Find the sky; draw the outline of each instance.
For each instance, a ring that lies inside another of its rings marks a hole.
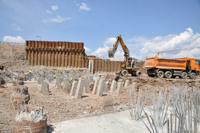
[[[95,55],[103,58],[107,58],[107,51],[115,43],[117,35],[121,34],[130,51],[130,55],[136,58],[141,59],[155,55],[156,52],[164,51],[166,52],[160,52],[166,57],[183,57],[190,56],[199,58],[200,54],[200,0],[0,0],[0,41],[9,42],[16,42],[20,43],[26,40],[38,40],[84,42],[87,55]],[[123,52],[120,47],[115,56],[115,59],[123,59]]]

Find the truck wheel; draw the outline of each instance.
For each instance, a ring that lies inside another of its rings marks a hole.
[[[165,77],[169,79],[172,78],[172,72],[170,71],[166,71],[165,73]]]
[[[140,76],[142,73],[140,71],[136,71],[136,76]]]
[[[182,72],[181,77],[184,79],[186,79],[188,75],[186,72]]]
[[[121,72],[121,76],[127,76],[128,75],[128,71],[126,70],[122,70]]]
[[[196,73],[195,72],[191,72],[190,74],[190,78],[193,79],[197,78],[196,77]]]
[[[163,71],[161,70],[160,69],[157,73],[157,77],[162,78],[164,78],[164,74],[165,75]]]

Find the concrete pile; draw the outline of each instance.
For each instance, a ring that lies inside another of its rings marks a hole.
[[[66,78],[65,78],[62,83],[62,88],[65,93],[69,94],[70,92],[71,87],[72,85],[72,81]]]
[[[49,83],[46,81],[42,81],[40,92],[44,95],[49,95],[50,91],[49,93]]]

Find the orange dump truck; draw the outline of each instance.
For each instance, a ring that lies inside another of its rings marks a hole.
[[[188,78],[188,77],[192,78],[196,78],[200,73],[200,60],[193,58],[183,58],[169,59],[165,59],[157,57],[150,57],[152,58],[148,58],[145,60],[144,67],[146,68],[148,76],[154,77],[156,76],[160,78],[172,78],[178,76],[182,78]]]

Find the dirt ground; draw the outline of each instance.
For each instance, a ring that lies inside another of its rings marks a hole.
[[[61,89],[56,89],[54,83],[50,84],[50,95],[46,96],[40,93],[40,85],[35,81],[29,81],[25,82],[25,86],[27,86],[29,90],[30,96],[30,101],[28,106],[31,108],[44,107],[44,109],[47,113],[48,119],[49,124],[66,120],[83,117],[97,115],[106,113],[111,112],[117,112],[131,107],[132,103],[136,103],[138,96],[144,97],[145,105],[150,105],[154,97],[158,95],[159,91],[166,90],[170,91],[171,88],[176,87],[186,87],[190,89],[199,89],[199,81],[187,80],[178,79],[168,80],[164,79],[150,78],[144,75],[139,78],[131,78],[132,84],[122,90],[119,95],[115,93],[110,93],[108,90],[102,97],[94,95],[93,96],[91,92],[85,93],[81,99],[76,99],[70,96]],[[15,119],[16,111],[13,110],[10,103],[10,96],[13,91],[13,85],[10,83],[8,83],[0,87],[0,129],[10,129],[15,126]],[[8,56],[8,54],[0,54],[0,61],[5,63],[6,61],[6,66],[9,71],[28,71],[30,67],[29,67],[24,59],[23,47],[21,45],[20,48],[16,50],[15,55],[16,58],[10,58],[13,56]],[[132,90],[132,96],[130,96],[130,90]],[[3,51],[2,47],[0,47],[0,51]],[[136,87],[134,83],[138,83]],[[10,48],[5,47],[9,50]]]
[[[173,80],[171,81],[156,79],[140,78],[142,79],[132,79],[139,84],[136,89],[131,85],[126,88],[118,95],[114,93],[109,93],[108,91],[105,95],[101,97],[93,95],[90,93],[85,93],[81,99],[76,99],[71,97],[60,89],[56,89],[53,84],[49,86],[51,95],[47,96],[42,95],[39,90],[40,86],[34,81],[29,81],[25,82],[25,86],[28,86],[31,99],[29,105],[30,108],[42,107],[43,106],[48,116],[48,122],[49,124],[65,120],[100,114],[111,112],[115,112],[125,110],[130,107],[130,94],[129,96],[130,89],[134,91],[132,98],[134,103],[136,102],[138,95],[145,97],[145,104],[149,106],[152,102],[152,99],[164,88],[168,90],[172,87],[181,87],[186,86],[189,88],[196,89],[197,87],[194,81],[189,81]],[[15,125],[14,123],[16,112],[11,108],[10,103],[10,96],[13,90],[12,84],[8,84],[3,87],[5,88],[1,87],[0,92],[0,129],[5,129],[13,127]]]

